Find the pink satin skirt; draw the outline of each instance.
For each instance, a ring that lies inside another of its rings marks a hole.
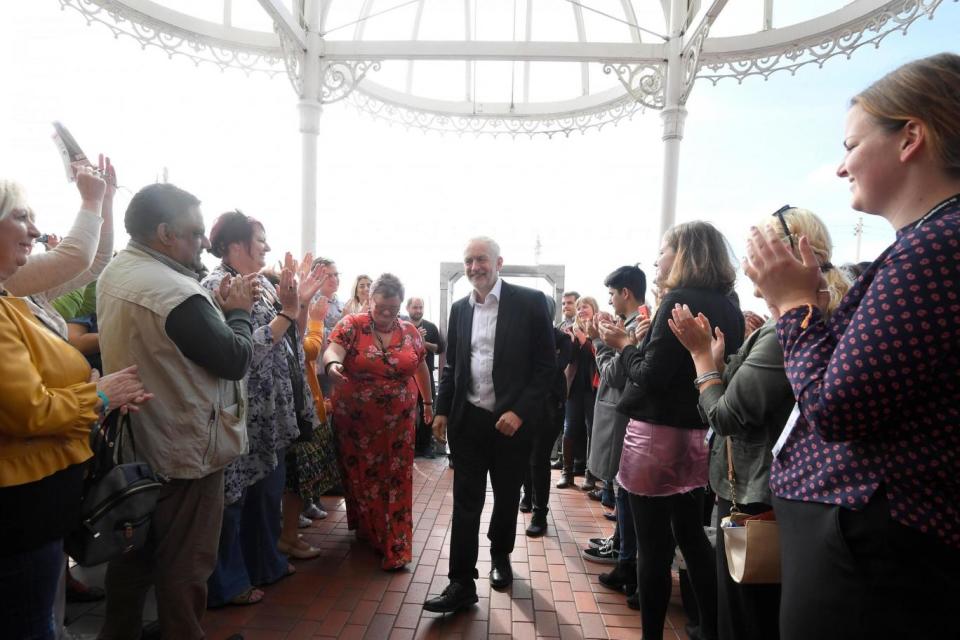
[[[617,482],[632,494],[646,496],[667,496],[690,491],[708,485],[709,448],[705,441],[706,429],[688,429],[654,424],[631,419],[627,427],[617,478]]]

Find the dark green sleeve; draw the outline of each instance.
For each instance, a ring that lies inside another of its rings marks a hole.
[[[249,368],[252,357],[252,326],[249,313],[239,310],[227,311],[225,323],[210,302],[200,294],[190,297],[171,311],[165,325],[166,333],[186,357],[219,377],[231,380],[241,380]]]

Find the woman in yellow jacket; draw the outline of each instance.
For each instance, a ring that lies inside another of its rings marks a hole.
[[[33,314],[24,300],[7,295],[1,284],[25,264],[35,239],[40,236],[19,184],[0,179],[0,627],[3,638],[41,640],[54,637],[53,604],[56,586],[63,569],[62,537],[77,520],[84,462],[92,456],[89,445],[90,427],[110,408],[137,404],[149,399],[134,367],[97,380],[83,356]],[[94,195],[93,202],[85,202],[83,206],[100,208],[105,183],[86,170],[77,177],[89,188],[80,192]]]

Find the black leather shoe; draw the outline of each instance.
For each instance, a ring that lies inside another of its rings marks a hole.
[[[519,506],[519,511],[522,513],[530,513],[532,510],[532,498],[528,495],[524,495],[521,499]]]
[[[636,589],[637,579],[637,568],[635,562],[618,562],[617,566],[610,572],[599,574],[598,579],[601,584],[608,588],[625,593],[631,593]]]
[[[502,589],[507,587],[511,584],[513,579],[512,566],[511,567],[509,556],[505,556],[492,559],[492,568],[489,574],[490,586],[497,589]]]
[[[451,582],[438,597],[431,598],[426,600],[423,605],[423,609],[430,612],[439,613],[452,613],[468,607],[478,602],[478,598],[475,588],[459,582]]]
[[[526,529],[526,535],[530,537],[540,537],[546,534],[547,526],[546,514],[534,514],[529,525]]]

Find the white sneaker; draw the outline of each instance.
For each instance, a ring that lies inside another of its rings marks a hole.
[[[298,518],[298,528],[309,528],[312,524],[312,520],[309,518],[301,514]]]
[[[323,519],[327,517],[328,513],[317,505],[315,504],[311,504],[305,508],[302,515],[312,520]]]

